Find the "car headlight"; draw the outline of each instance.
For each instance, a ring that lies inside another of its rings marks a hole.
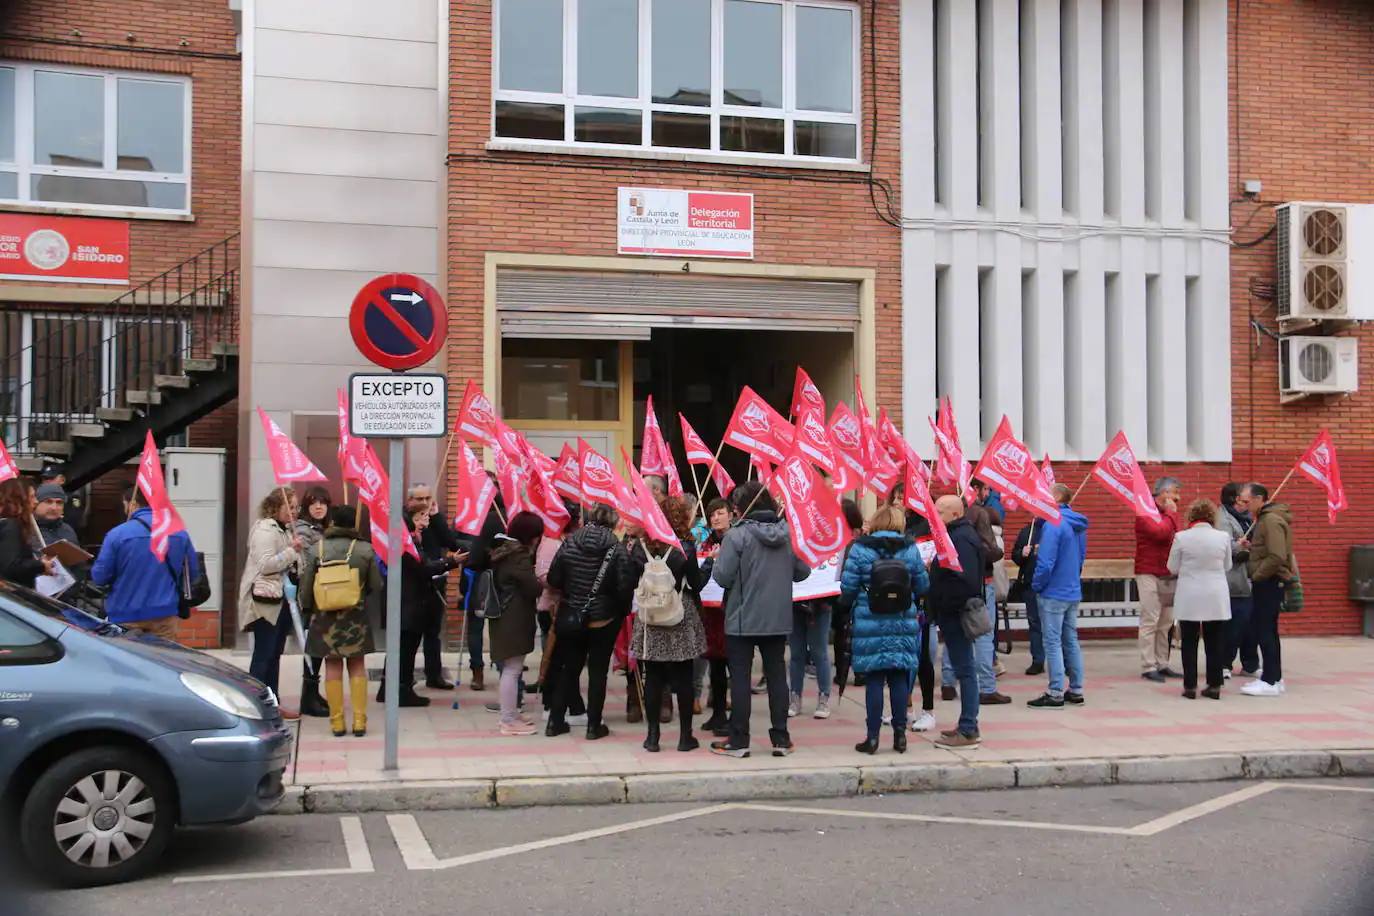
[[[260,720],[265,717],[258,706],[248,694],[220,681],[202,675],[191,673],[181,673],[180,679],[184,686],[194,694],[204,701],[227,714],[249,719]]]

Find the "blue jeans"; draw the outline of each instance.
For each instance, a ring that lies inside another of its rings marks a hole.
[[[467,624],[467,644],[469,656],[470,667],[472,671],[479,671],[485,669],[485,661],[483,657],[484,648],[483,629],[485,621],[470,610],[465,611]]]
[[[1077,617],[1079,602],[1040,597],[1039,602],[1042,621],[1045,655],[1049,678],[1048,693],[1057,699],[1063,699],[1066,669],[1070,691],[1082,694],[1084,677],[1082,656],[1077,633]]]
[[[809,649],[810,658],[815,664],[819,695],[826,698],[830,695],[833,676],[827,642],[830,631],[832,611],[828,604],[812,603],[813,610],[810,614],[793,605],[793,625],[789,640],[789,681],[791,694],[800,696],[803,692],[806,663]]]
[[[976,667],[978,687],[981,694],[990,694],[997,691],[997,682],[993,666],[996,652],[994,633],[990,632],[974,641],[972,646],[974,662]],[[946,651],[942,666],[942,686],[949,687],[954,686],[956,679],[955,670]],[[990,617],[995,624],[996,619],[995,588],[990,582],[984,588],[984,600]]]
[[[866,672],[866,683],[867,737],[871,740],[877,740],[881,729],[884,704],[884,686],[889,689],[893,728],[895,733],[902,733],[907,725],[907,712],[911,689],[911,671],[903,669],[884,669]]]
[[[1223,666],[1228,668],[1235,662],[1238,655],[1243,670],[1253,672],[1260,670],[1260,662],[1257,637],[1252,621],[1253,598],[1249,596],[1230,598],[1230,606],[1232,616],[1226,631],[1226,646],[1223,656]]]
[[[253,638],[249,674],[270,688],[279,696],[279,680],[280,660],[288,634],[292,632],[293,627],[289,610],[284,600],[275,624],[261,618],[256,619],[247,627]]]
[[[1032,662],[1043,665],[1045,661],[1045,650],[1043,638],[1042,623],[1039,611],[1037,594],[1027,589],[1025,593],[1025,605],[1029,634],[1030,649]]]
[[[978,736],[978,714],[979,708],[978,681],[974,669],[972,645],[964,633],[957,613],[941,613],[938,620],[939,629],[945,640],[945,658],[950,661],[959,685],[959,695],[961,710],[957,727],[960,733],[969,736]]]

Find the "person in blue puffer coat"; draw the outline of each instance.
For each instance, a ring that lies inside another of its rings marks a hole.
[[[916,599],[928,591],[929,579],[918,548],[912,540],[904,536],[905,513],[899,505],[887,505],[878,509],[868,522],[869,535],[854,542],[845,562],[841,576],[841,601],[852,606],[852,656],[854,671],[866,677],[867,738],[855,747],[861,753],[876,754],[883,713],[883,691],[886,686],[890,693],[894,750],[902,754],[908,745],[905,730],[911,687],[911,673],[917,666],[920,653],[921,627]],[[905,562],[910,575],[912,602],[904,612],[876,614],[870,608],[868,589],[874,564],[885,558],[896,558]]]

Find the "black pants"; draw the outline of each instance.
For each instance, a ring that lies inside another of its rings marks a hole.
[[[402,693],[413,689],[416,657],[423,639],[423,632],[402,630],[400,636],[399,685]]]
[[[466,621],[467,645],[471,670],[476,671],[484,670],[485,665],[483,654],[484,650],[483,629],[485,621],[469,610],[465,611]]]
[[[934,710],[934,688],[935,684],[934,667],[930,652],[931,624],[929,617],[925,617],[921,630],[921,649],[918,661],[917,674],[922,700],[922,710],[929,712]]]
[[[693,660],[665,662],[650,661],[642,663],[645,670],[645,720],[650,734],[657,735],[659,724],[658,712],[662,703],[665,686],[670,688],[678,703],[682,738],[689,738],[692,733],[692,714],[694,698],[693,679]]]
[[[1217,688],[1222,687],[1225,647],[1225,633],[1229,621],[1210,621],[1202,622],[1183,620],[1178,622],[1182,636],[1181,659],[1183,670],[1183,686],[1185,690],[1196,690],[1198,675],[1197,655],[1199,635],[1204,646],[1206,686]]]
[[[757,646],[762,659],[764,676],[766,680],[771,720],[770,739],[774,747],[790,747],[791,741],[788,732],[788,683],[784,659],[787,636],[742,636],[726,635],[727,651],[731,689],[730,744],[734,747],[749,747],[752,698],[750,683],[754,651]]]
[[[1248,596],[1230,598],[1232,616],[1227,629],[1227,637],[1225,667],[1229,667],[1239,658],[1243,672],[1257,672],[1260,668],[1258,645],[1252,622],[1253,598]]]
[[[730,682],[727,658],[709,658],[709,687],[710,693],[711,715],[708,721],[713,724],[727,722],[727,694]]]
[[[1282,679],[1281,652],[1279,633],[1279,611],[1283,598],[1283,585],[1275,579],[1253,582],[1252,593],[1253,601],[1252,624],[1256,637],[1262,662],[1261,680],[1269,684],[1275,684]]]
[[[620,628],[615,620],[606,625],[558,634],[556,650],[566,650],[560,685],[550,711],[550,722],[563,722],[573,697],[578,691],[580,676],[585,665],[588,675],[587,712],[589,728],[595,728],[602,723],[609,665]]]
[[[446,604],[435,598],[426,616],[422,637],[425,676],[427,681],[434,682],[442,680],[442,643],[441,636],[447,609]]]
[[[562,636],[556,636],[551,657],[541,684],[541,691],[545,709],[550,711],[550,716],[559,691],[563,685],[563,677],[570,651],[566,646],[568,641]],[[579,683],[574,682],[571,693],[567,695],[566,715],[586,715],[586,707],[582,697]],[[547,652],[547,641],[544,646]]]

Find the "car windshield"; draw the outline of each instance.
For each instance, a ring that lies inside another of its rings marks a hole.
[[[19,605],[23,607],[62,621],[70,626],[101,636],[114,636],[121,635],[126,631],[117,624],[101,619],[62,601],[47,597],[30,590],[19,587],[7,582],[0,581],[0,601]]]

